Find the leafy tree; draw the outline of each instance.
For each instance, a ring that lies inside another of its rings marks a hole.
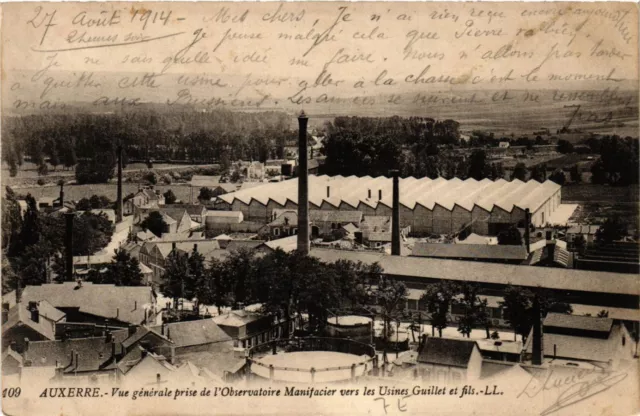
[[[576,183],[580,183],[582,179],[582,177],[581,173],[577,164],[573,165],[570,169],[570,177],[572,182]]]
[[[489,318],[486,299],[480,299],[479,295],[479,286],[465,282],[458,286],[461,295],[459,299],[453,299],[453,303],[463,312],[458,323],[458,331],[469,339],[472,330],[477,325],[481,325],[485,327],[488,339],[490,337],[489,328]]]
[[[5,249],[8,256],[13,256],[22,244],[20,240],[20,235],[23,223],[20,207],[18,203],[17,197],[10,187],[7,187],[5,198],[3,198],[1,206],[2,212],[2,231],[1,235],[2,239],[2,248]]]
[[[163,194],[165,199],[165,204],[174,204],[176,201],[176,197],[172,190],[170,189]]]
[[[106,196],[102,195],[92,195],[89,200],[89,204],[92,210],[93,209],[104,209],[112,207],[112,203]]]
[[[583,235],[579,234],[573,240],[573,246],[577,252],[581,253],[586,247],[586,241]]]
[[[253,251],[246,249],[239,249],[241,250],[231,252],[222,265],[222,277],[225,286],[229,288],[234,300],[234,306],[236,309],[239,303],[246,304],[252,303],[256,297],[252,291],[252,283],[256,278],[256,264]]]
[[[21,246],[26,247],[37,243],[40,241],[42,228],[41,228],[39,212],[37,206],[36,200],[29,194],[24,198],[28,208],[24,214],[20,236]]]
[[[438,283],[430,285],[420,299],[426,303],[427,310],[430,315],[431,324],[432,328],[432,332],[437,329],[440,337],[442,337],[442,332],[448,325],[448,320],[449,310],[452,304],[454,297],[458,291],[457,285],[451,282],[443,281]]]
[[[53,146],[51,150],[49,161],[49,162],[53,167],[54,171],[55,171],[57,166],[61,164],[60,159],[57,150],[55,146]]]
[[[200,299],[198,297],[199,288],[202,286],[207,286],[207,275],[204,263],[205,257],[194,248],[188,259],[188,271],[189,271],[185,286],[185,297],[189,299],[197,298],[198,304],[200,303]]]
[[[157,211],[153,211],[139,224],[142,228],[150,231],[157,236],[161,237],[164,232],[169,228],[166,222],[165,222],[161,213]]]
[[[517,163],[515,166],[511,176],[511,180],[512,180],[519,179],[517,180],[526,181],[527,171],[526,167],[524,163]]]
[[[561,170],[556,170],[550,175],[548,179],[559,185],[564,185],[566,178],[564,172]]]
[[[592,165],[590,170],[592,174],[591,179],[592,184],[603,184],[607,183],[607,175],[604,164],[602,160],[598,160]]]
[[[188,255],[177,250],[173,250],[167,258],[165,266],[165,271],[162,284],[160,286],[160,290],[163,295],[169,298],[173,299],[174,308],[178,308],[178,300],[185,297],[185,286],[189,278],[188,276],[189,270]]]
[[[486,155],[484,150],[475,150],[471,155],[469,161],[469,168],[468,177],[475,179],[479,181],[487,177],[488,172],[486,159]]]
[[[500,232],[497,236],[499,245],[522,245],[522,236],[519,230],[516,227],[512,226],[507,229]]]
[[[154,172],[150,171],[143,175],[143,180],[153,185],[157,184],[157,176]]]
[[[603,244],[611,243],[611,242],[622,239],[623,237],[627,235],[627,224],[623,222],[617,214],[612,216],[608,217],[596,232],[595,236],[596,242]]]
[[[95,276],[93,278],[99,278],[99,281],[91,280],[95,283],[112,284],[119,286],[140,286],[144,285],[143,279],[144,279],[143,275],[140,269],[140,264],[138,260],[130,255],[125,249],[118,249],[114,251],[115,254],[112,262],[107,265],[106,271]]]
[[[404,283],[383,275],[380,277],[378,285],[374,292],[374,295],[382,309],[382,313],[385,327],[384,334],[385,342],[388,342],[388,338],[390,333],[391,321],[395,316],[404,309],[406,303],[408,291]]]
[[[520,287],[509,285],[504,292],[504,300],[500,302],[506,322],[511,326],[514,331],[514,342],[519,333],[525,340],[529,333],[531,326],[531,310],[533,306],[532,300],[533,294],[529,291]]]
[[[539,182],[544,182],[546,179],[546,164],[539,164],[532,167],[531,172],[530,179],[535,180]]]
[[[64,154],[63,161],[63,163],[66,168],[70,168],[76,165],[78,161],[76,155],[76,151],[72,144],[69,148],[67,148]]]
[[[76,209],[79,211],[87,211],[92,209],[91,204],[89,199],[85,197],[82,197],[76,204]]]
[[[198,197],[199,200],[208,201],[212,200],[210,199],[216,196],[213,190],[209,188],[203,186],[200,190]]]
[[[566,140],[562,139],[561,138],[558,142],[557,147],[557,151],[564,154],[571,153],[575,152],[574,151],[574,147],[572,143]]]
[[[47,176],[49,172],[47,163],[43,161],[38,165],[38,169],[37,171],[39,176]]]
[[[114,176],[115,164],[115,155],[111,152],[106,152],[93,159],[87,160],[83,160],[77,164],[75,174],[77,183],[81,184],[107,183]]]

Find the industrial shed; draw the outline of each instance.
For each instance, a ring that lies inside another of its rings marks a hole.
[[[527,182],[484,179],[480,181],[475,180],[415,178],[409,177],[400,180],[400,227],[411,227],[412,232],[444,234],[457,232],[466,227],[475,234],[494,235],[510,225],[524,220],[526,208],[530,209],[532,225],[544,226],[551,215],[561,203],[561,186],[549,181],[542,183],[532,180]],[[322,176],[309,175],[309,204],[311,210],[350,211],[359,211],[368,216],[392,216],[392,179],[384,177]],[[223,209],[243,212],[245,218],[254,221],[268,222],[274,209],[297,209],[297,179],[270,183],[220,196]]]

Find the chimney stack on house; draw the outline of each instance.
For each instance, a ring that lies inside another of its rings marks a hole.
[[[298,142],[299,150],[298,177],[298,228],[297,249],[304,254],[308,254],[310,250],[309,233],[309,212],[308,200],[309,196],[308,181],[308,165],[307,160],[308,156],[307,151],[307,130],[308,118],[303,110],[298,118],[299,128],[299,138]]]
[[[72,281],[74,273],[73,272],[73,226],[75,214],[71,212],[63,214],[65,215],[65,222],[66,226],[65,231],[65,263],[66,281]]]
[[[393,193],[392,216],[392,241],[391,254],[397,256],[401,254],[400,228],[399,201],[399,170],[392,170],[391,172],[393,179]]]
[[[116,222],[120,224],[123,220],[123,203],[122,180],[122,172],[123,166],[122,155],[123,151],[122,146],[118,146],[117,151],[117,191],[116,214]]]
[[[533,322],[532,359],[532,365],[542,365],[543,361],[544,354],[543,347],[543,335],[541,314],[541,310],[538,295],[535,295],[533,302],[533,317],[532,324]]]
[[[28,309],[30,312],[30,317],[33,322],[38,323],[39,321],[39,311],[37,302],[33,301],[29,301],[28,305]]]

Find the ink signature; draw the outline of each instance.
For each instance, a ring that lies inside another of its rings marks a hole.
[[[554,378],[554,371],[550,370],[543,384],[538,388],[531,390],[528,388],[536,381],[533,377],[521,393],[517,397],[521,397],[524,393],[528,397],[532,398],[538,395],[542,391],[555,390],[568,387],[560,393],[555,403],[542,411],[539,416],[546,416],[605,391],[624,380],[627,376],[627,373],[613,372],[599,372],[592,370],[584,370],[570,376],[562,375],[557,375]]]

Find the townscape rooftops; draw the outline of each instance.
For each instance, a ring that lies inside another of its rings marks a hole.
[[[432,364],[447,366],[463,367],[464,368],[468,367],[469,361],[474,348],[477,344],[472,340],[468,340],[448,338],[428,337],[425,344],[419,354],[417,360],[418,362]]]
[[[540,183],[534,180],[524,182],[517,180],[509,182],[502,179],[494,181],[486,179],[479,181],[473,179],[461,180],[457,178],[449,180],[441,178],[434,179],[409,177],[400,179],[400,204],[409,209],[414,209],[418,204],[432,211],[437,204],[451,211],[456,204],[470,212],[476,206],[490,212],[496,206],[508,212],[517,207],[523,210],[527,208],[534,212],[562,187],[551,181]],[[392,207],[392,179],[384,177],[372,177],[309,175],[309,202],[319,208],[325,201],[336,207],[345,202],[355,209],[362,203],[375,209],[379,203]],[[275,183],[269,183],[256,187],[231,193],[220,197],[223,201],[232,204],[236,199],[248,205],[255,200],[266,206],[270,199],[284,206],[288,200],[297,203],[297,178]]]
[[[227,313],[216,316],[212,318],[216,324],[224,326],[242,327],[250,323],[264,318],[264,316],[259,314],[255,313],[248,312],[244,310],[234,310]]]
[[[444,244],[424,242],[415,242],[412,252],[412,256],[424,257],[447,258],[484,259],[509,260],[520,260],[524,261],[527,257],[526,249],[520,245],[498,245],[476,244]]]
[[[583,316],[555,313],[548,313],[544,321],[544,327],[553,327],[585,330],[609,333],[613,325],[613,319],[609,318],[603,318],[587,316]]]
[[[230,252],[235,251],[242,249],[247,249],[251,250],[256,248],[265,242],[261,240],[230,240],[226,247],[226,251]]]
[[[200,319],[200,320],[177,322],[165,324],[165,336],[173,342],[176,347],[183,347],[222,342],[233,340],[211,319]],[[162,327],[151,327],[156,332],[161,333]]]
[[[640,288],[637,282],[637,276],[630,274],[626,274],[569,269],[556,269],[552,276],[547,268],[493,263],[483,263],[468,261],[438,259],[432,258],[393,256],[371,252],[312,248],[310,254],[325,262],[334,262],[340,259],[345,259],[355,261],[361,261],[367,264],[378,262],[386,274],[422,278],[508,285],[509,284],[527,287],[535,287],[542,286],[550,289],[571,290],[598,293],[608,293],[640,296]]]
[[[297,235],[293,235],[282,238],[265,242],[264,245],[270,249],[275,250],[279,248],[280,249],[286,252],[291,252],[297,249]]]
[[[51,367],[57,365],[63,367],[65,373],[105,370],[106,369],[115,368],[113,353],[114,351],[112,343],[117,341],[114,333],[113,341],[108,341],[107,337],[100,337],[69,339],[62,341],[36,341],[30,342],[28,347],[24,353],[24,360],[30,360],[33,367]],[[126,329],[119,332],[127,333]],[[74,355],[77,354],[77,361]]]
[[[8,320],[2,324],[2,332],[3,334],[20,323],[27,326],[47,339],[51,340],[55,339],[55,334],[53,326],[46,320],[57,322],[66,316],[63,312],[55,308],[46,301],[39,301],[37,305],[40,318],[37,323],[31,319],[31,313],[28,309],[28,303],[22,302],[10,308],[8,314]]]
[[[147,308],[153,304],[152,288],[148,286],[117,286],[109,284],[95,284],[83,281],[81,285],[75,282],[65,282],[61,284],[45,284],[25,287],[21,295],[21,301],[26,304],[30,301],[40,301],[45,300],[57,308],[79,308],[80,312],[128,323],[139,324],[145,321]],[[3,302],[7,302],[11,305],[15,305],[15,292],[11,292],[3,296]]]

